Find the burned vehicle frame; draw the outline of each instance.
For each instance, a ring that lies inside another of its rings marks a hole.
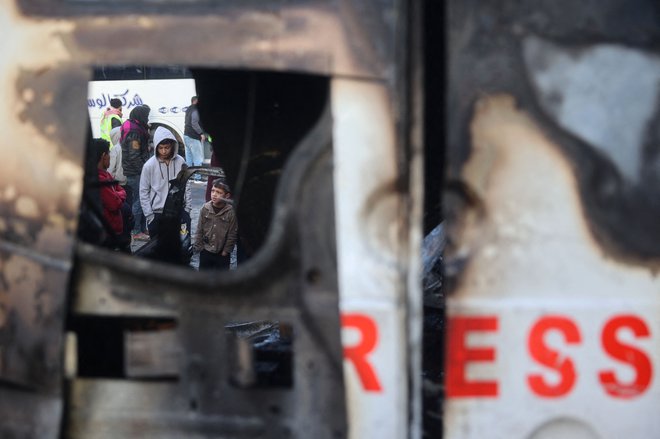
[[[261,252],[240,271],[191,277],[189,269],[169,264],[161,270],[155,268],[164,263],[108,252],[88,244],[79,244],[71,319],[95,316],[106,321],[109,329],[118,318],[145,322],[167,318],[175,323],[161,330],[141,325],[124,325],[124,370],[119,381],[105,377],[77,377],[71,381],[71,405],[66,426],[71,437],[93,437],[98,434],[90,410],[113,413],[120,419],[108,420],[107,426],[120,435],[128,436],[139,427],[160,437],[180,437],[193,431],[211,437],[219,431],[230,431],[260,437],[296,437],[298,429],[328,430],[328,437],[343,435],[343,393],[340,388],[322,390],[323,400],[315,398],[318,391],[341,377],[339,340],[331,335],[332,317],[322,305],[333,296],[332,277],[314,280],[314,294],[301,295],[302,289],[294,287],[299,282],[308,283],[303,272],[281,269],[300,267],[299,253],[291,251],[284,238],[294,232],[291,211],[284,211],[273,223],[283,225]],[[289,160],[278,191],[278,200],[288,200],[299,208],[303,188],[330,195],[330,155],[329,118],[326,114]],[[172,181],[166,207],[173,221],[172,236],[161,235],[153,248],[159,250],[158,240],[171,239],[180,250],[179,217],[185,183],[195,172],[222,177],[222,170],[189,168]],[[138,404],[137,395],[146,393],[160,401],[158,411]],[[290,374],[262,370],[268,362],[276,368],[290,362]],[[293,334],[294,348],[291,356],[290,338],[280,338],[282,324]],[[97,399],[98,392],[122,395],[120,399]],[[182,420],[191,415],[207,420],[193,425]],[[314,206],[306,205],[308,210],[331,204],[316,197]],[[316,257],[313,266],[324,271],[325,262]],[[252,397],[238,404],[248,393],[259,394],[258,403]],[[252,276],[253,270],[266,270],[267,276]],[[261,325],[256,330],[245,329],[245,325]],[[274,380],[285,387],[268,387]],[[301,421],[296,425],[289,422],[299,416]],[[269,260],[274,257],[280,262],[274,266]],[[268,392],[261,390],[260,384],[266,383]],[[293,393],[287,382],[299,390]],[[87,360],[82,355],[77,362],[83,363]],[[103,282],[111,274],[112,283]],[[308,238],[305,246],[316,242]],[[316,172],[306,172],[310,165]],[[139,373],[132,372],[139,363]],[[331,417],[321,406],[332,412]]]
[[[13,109],[7,111],[8,145],[30,138],[31,148],[7,154],[1,205],[5,216],[0,232],[0,257],[5,293],[0,398],[0,410],[8,420],[0,428],[0,435],[42,438],[71,437],[320,437],[367,437],[384,428],[400,436],[419,423],[418,334],[407,329],[418,323],[420,293],[416,268],[421,189],[417,183],[421,164],[420,134],[413,123],[420,115],[418,40],[414,33],[420,16],[413,2],[295,0],[255,2],[223,1],[122,2],[11,0],[1,8],[13,48],[0,75]],[[204,275],[170,264],[115,253],[75,239],[83,185],[84,98],[94,65],[173,64],[209,69],[289,73],[322,77],[328,92],[321,115],[284,164],[264,245],[237,271]],[[226,326],[237,321],[276,321],[293,335],[292,380],[289,388],[261,389],[236,375],[251,363],[232,363],[246,344],[228,340]],[[76,348],[78,322],[93,320],[121,339],[121,374],[77,373],[87,351]],[[379,376],[379,391],[364,387],[356,362],[344,356],[344,348],[356,343],[339,332],[358,318],[366,319],[383,333],[370,358]],[[39,169],[25,184],[18,184],[25,169]],[[364,265],[361,272],[350,269],[355,257]],[[368,224],[369,233],[360,233],[361,224]],[[171,29],[185,29],[185,38]]]

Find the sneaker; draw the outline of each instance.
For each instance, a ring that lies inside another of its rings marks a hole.
[[[132,238],[133,240],[142,241],[148,241],[150,238],[148,234],[142,232],[138,233],[132,234]]]

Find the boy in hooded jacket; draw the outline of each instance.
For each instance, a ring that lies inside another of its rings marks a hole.
[[[140,179],[139,200],[142,210],[147,221],[150,237],[158,236],[160,219],[168,194],[170,180],[174,180],[185,165],[185,159],[176,153],[178,149],[178,143],[174,135],[167,128],[159,127],[155,130],[153,142],[155,146],[154,155],[144,165]],[[191,198],[189,185],[187,185],[184,198],[184,210],[181,215],[187,226],[187,230],[190,230],[190,222]]]
[[[233,208],[229,186],[223,181],[218,179],[213,182],[211,193],[211,200],[205,203],[200,210],[198,224],[192,240],[193,252],[200,252],[199,263],[199,269],[230,269],[230,256],[237,241],[237,235],[238,227],[235,213]]]

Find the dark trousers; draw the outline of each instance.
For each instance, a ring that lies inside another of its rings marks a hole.
[[[126,188],[130,188],[129,200],[130,198],[132,201],[132,213],[134,218],[133,233],[138,233],[146,231],[146,223],[139,200],[139,191],[140,175],[136,175],[134,176],[126,176],[127,180]]]
[[[123,224],[123,231],[119,234],[110,234],[106,240],[102,244],[103,246],[114,250],[118,250],[127,253],[131,254],[131,230],[133,223],[133,218],[130,205],[124,202],[121,207],[121,212]]]
[[[119,244],[120,250],[131,254],[131,232],[133,227],[134,219],[132,212],[132,206],[125,202],[124,201],[121,208],[123,223],[123,231],[119,237],[120,245]]]
[[[230,255],[222,256],[221,253],[212,253],[205,250],[201,250],[199,258],[199,269],[215,269],[228,270],[230,267]]]

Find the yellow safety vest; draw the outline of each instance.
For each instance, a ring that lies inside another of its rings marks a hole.
[[[110,144],[110,149],[112,149],[114,145],[113,144],[110,136],[110,132],[112,128],[112,119],[117,118],[121,122],[121,117],[115,114],[112,114],[108,117],[102,118],[100,128],[100,134],[101,138],[107,140]]]

